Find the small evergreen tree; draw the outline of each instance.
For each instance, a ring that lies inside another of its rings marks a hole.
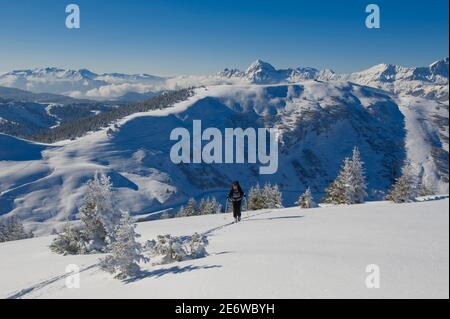
[[[93,179],[87,182],[87,190],[84,199],[84,203],[80,209],[80,219],[84,225],[84,229],[85,237],[88,241],[88,250],[95,251],[105,251],[106,246],[111,242],[114,241],[114,229],[120,219],[120,212],[114,208],[112,197],[112,185],[110,179],[106,174],[96,172]]]
[[[159,263],[164,264],[175,262],[179,262],[188,259],[194,259],[203,257],[207,255],[206,248],[205,248],[208,243],[206,236],[195,233],[192,236],[180,237],[169,235],[159,235],[156,240],[147,241],[146,245],[146,249],[149,250],[152,256],[161,258]]]
[[[198,234],[199,233],[194,233],[191,237],[191,239],[188,244],[189,245],[189,249],[188,254],[190,257],[194,259],[203,257],[207,255],[206,249],[205,247],[208,243],[206,236]]]
[[[14,241],[19,240],[31,238],[34,236],[32,232],[25,231],[23,224],[17,217],[11,217],[4,220],[0,225],[0,242],[10,241]]]
[[[338,178],[331,183],[325,190],[326,195],[325,196],[322,200],[322,202],[330,204],[344,204],[346,203],[345,192],[345,188],[343,184],[338,175]]]
[[[257,210],[266,208],[266,202],[263,191],[258,182],[258,184],[250,188],[248,195],[248,206],[249,210]]]
[[[367,195],[366,191],[367,187],[364,174],[363,162],[361,160],[359,151],[356,146],[353,150],[352,158],[345,158],[340,171],[337,177],[325,191],[326,194],[322,202],[336,204],[352,204],[363,203],[365,198]]]
[[[422,182],[419,182],[418,190],[419,192],[418,196],[426,196],[435,195],[436,193],[433,189],[433,187],[431,187],[426,184]]]
[[[402,175],[398,178],[394,184],[386,197],[387,200],[390,200],[396,203],[401,203],[410,202],[414,201],[419,194],[420,190],[419,183],[417,176],[414,172],[412,167],[408,162],[403,169]]]
[[[174,237],[170,235],[158,235],[156,241],[152,240],[152,241],[147,242],[147,247],[151,252],[153,256],[157,256],[157,255],[161,256],[161,263],[163,264],[170,263],[176,261],[181,261],[186,258],[186,253],[181,242],[178,237]]]
[[[365,199],[367,196],[367,187],[363,165],[364,165],[360,157],[360,153],[357,147],[354,147],[350,164],[350,170],[349,174],[347,194],[348,200],[351,204],[358,203],[364,203]]]
[[[279,186],[276,184],[267,183],[264,188],[263,190],[263,194],[266,199],[266,208],[273,209],[277,208],[281,208],[283,207],[282,202],[282,194],[280,190],[279,191]]]
[[[306,191],[301,195],[296,203],[301,208],[306,209],[315,207],[315,205],[311,191],[309,187],[308,187]]]
[[[141,236],[135,232],[136,225],[132,223],[132,221],[128,214],[129,213],[124,213],[117,226],[115,232],[115,241],[109,244],[110,255],[100,261],[101,268],[110,273],[117,273],[115,278],[120,279],[124,279],[138,275],[140,271],[140,267],[138,263],[142,261],[147,263],[148,259],[142,255],[142,245],[135,240]]]
[[[197,203],[194,198],[190,198],[186,206],[182,206],[177,214],[177,217],[187,217],[194,216],[199,214],[199,209],[198,211]]]
[[[50,247],[53,252],[64,254],[83,254],[108,251],[108,245],[114,241],[115,227],[119,222],[119,211],[115,209],[112,196],[112,185],[110,179],[106,174],[96,172],[93,179],[89,180],[86,184],[86,190],[83,204],[79,210],[79,215],[81,223],[80,227],[74,228],[67,225],[54,241]]]
[[[2,223],[0,223],[0,242],[6,242],[8,238],[6,229],[6,225],[5,225]]]
[[[253,187],[249,190],[248,199],[248,210],[268,209],[279,208],[283,207],[282,204],[282,194],[279,189],[278,185],[274,185],[267,183],[262,189],[259,184]]]
[[[86,248],[83,244],[87,241],[83,237],[83,233],[80,228],[77,228],[70,225],[68,220],[62,232],[58,234],[56,238],[53,241],[50,246],[50,250],[56,253],[64,255],[74,255],[86,252]]]
[[[202,199],[200,202],[199,207],[199,214],[202,215],[217,214],[221,212],[222,206],[217,202],[216,198],[212,197],[213,198],[207,197],[206,199]]]

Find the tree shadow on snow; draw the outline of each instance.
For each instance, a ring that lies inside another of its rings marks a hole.
[[[163,268],[155,270],[149,271],[141,271],[140,274],[134,277],[123,280],[124,283],[127,284],[141,280],[147,278],[158,278],[170,274],[179,274],[193,271],[197,270],[219,268],[223,267],[219,265],[201,266],[195,266],[189,265],[183,267],[175,266],[168,268]]]

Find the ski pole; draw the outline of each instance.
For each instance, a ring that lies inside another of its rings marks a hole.
[[[228,203],[229,199],[227,195],[226,200],[224,215],[224,220],[226,220],[226,215],[228,212]]]
[[[244,194],[245,205],[245,209],[247,214],[247,219],[249,218],[248,205],[248,203],[246,195]]]

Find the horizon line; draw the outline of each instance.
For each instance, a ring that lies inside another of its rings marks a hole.
[[[442,58],[435,60],[427,65],[404,66],[400,64],[386,63],[381,63],[371,64],[367,67],[362,69],[355,70],[350,72],[337,72],[330,68],[319,68],[311,66],[292,66],[284,68],[283,67],[279,68],[275,67],[272,63],[262,59],[258,58],[254,60],[244,69],[233,67],[226,67],[219,70],[214,73],[206,74],[187,74],[167,75],[163,75],[150,72],[129,73],[116,71],[102,72],[97,72],[90,68],[85,67],[79,68],[56,66],[35,67],[27,68],[13,68],[8,71],[0,70],[0,76],[2,76],[12,72],[35,70],[42,69],[53,68],[66,71],[77,71],[86,70],[93,73],[97,75],[107,75],[115,73],[119,74],[128,75],[145,75],[166,78],[172,78],[186,76],[209,76],[214,75],[225,70],[235,70],[244,71],[255,62],[259,61],[270,64],[272,66],[277,70],[282,70],[302,68],[311,68],[315,69],[319,71],[329,70],[337,74],[348,74],[355,73],[366,70],[379,65],[388,65],[397,66],[405,68],[413,68],[428,67],[437,62],[449,59],[449,55]]]

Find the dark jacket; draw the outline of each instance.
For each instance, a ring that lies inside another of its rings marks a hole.
[[[244,196],[244,193],[239,185],[237,190],[231,189],[228,195],[228,199],[234,202],[237,202],[242,200]]]

